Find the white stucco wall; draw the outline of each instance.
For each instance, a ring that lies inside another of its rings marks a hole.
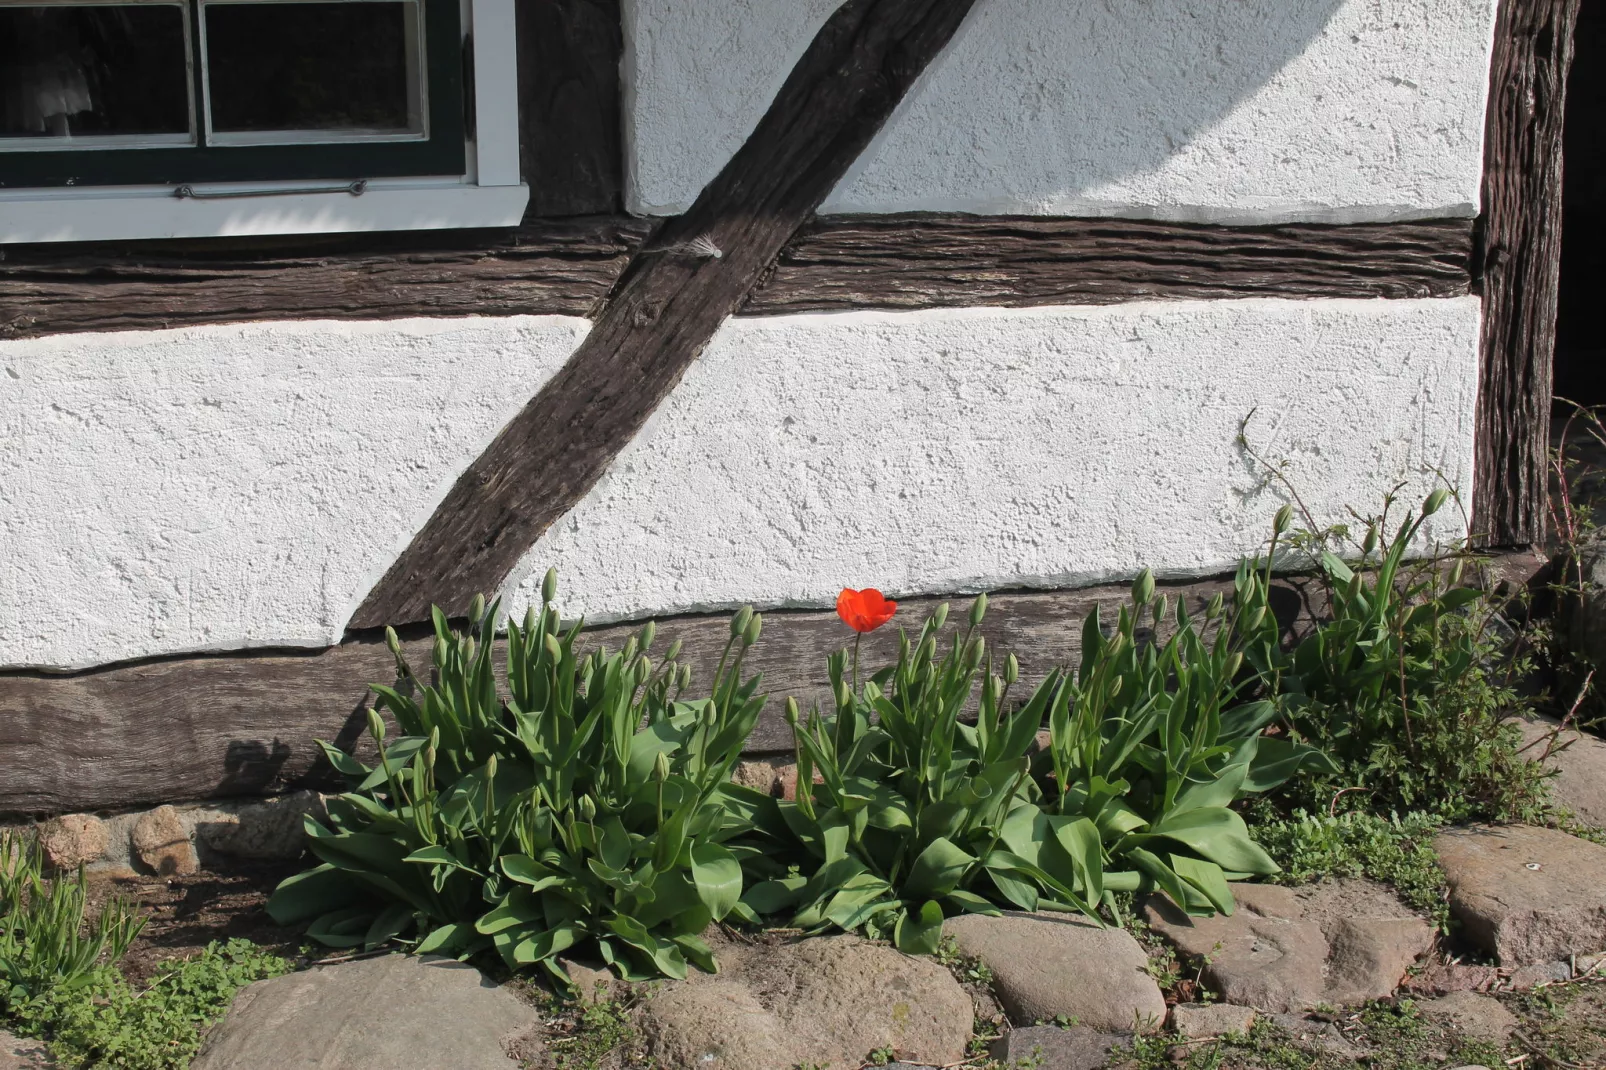
[[[1223,222],[1383,220],[1475,215],[1480,180],[1484,106],[1495,0],[985,0],[980,0],[956,39],[924,75],[874,143],[822,208],[827,212],[937,211],[1149,217]],[[682,212],[742,143],[837,0],[625,0],[628,201],[632,211],[654,215]]]
[[[896,594],[1079,584],[1130,576],[1146,565],[1172,577],[1224,571],[1258,547],[1283,496],[1235,444],[1240,421],[1253,410],[1249,439],[1264,456],[1279,462],[1323,520],[1344,520],[1346,505],[1366,513],[1398,479],[1406,502],[1420,501],[1442,476],[1461,489],[1471,481],[1479,310],[1476,297],[1439,300],[1256,300],[1122,304],[1108,307],[814,315],[730,321],[605,479],[531,550],[504,592],[513,613],[523,612],[549,564],[559,568],[564,611],[600,620],[740,605],[829,605],[842,586],[876,586]],[[1465,533],[1453,507],[1440,515],[1439,539]]]
[[[277,645],[322,646],[337,641],[356,606],[428,516],[455,478],[580,343],[589,321],[568,316],[360,323],[304,322],[82,335],[0,343],[0,666],[75,667],[164,653]]]

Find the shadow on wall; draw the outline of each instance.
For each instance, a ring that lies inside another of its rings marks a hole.
[[[1447,150],[1474,167],[1482,130],[1477,95],[1484,73],[1465,85],[1457,49],[1482,50],[1486,29],[1477,17],[1405,0],[1345,4],[1343,0],[1118,0],[1050,4],[1037,0],[980,0],[960,36],[933,67],[825,206],[825,211],[890,211],[909,206],[970,211],[1046,210],[1056,214],[1086,214],[1141,205],[1165,216],[1170,205],[1249,209],[1265,205],[1392,204],[1387,179],[1367,171],[1417,172],[1410,133],[1421,129],[1420,150],[1442,158]],[[1468,115],[1478,130],[1443,129],[1446,112]],[[1447,40],[1449,57],[1430,46],[1429,33]],[[1409,205],[1418,191],[1405,188],[1398,202]]]

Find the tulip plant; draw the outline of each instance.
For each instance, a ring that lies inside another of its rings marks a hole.
[[[576,654],[579,625],[559,630],[553,574],[543,584],[543,610],[507,624],[507,697],[499,695],[491,663],[497,607],[475,599],[468,634],[457,633],[435,609],[434,683],[418,679],[391,631],[387,635],[398,668],[396,686],[375,686],[378,708],[391,711],[403,734],[388,741],[379,713],[369,712],[378,763],[369,767],[325,742],[324,753],[354,786],[328,804],[329,823],[307,819],[308,846],[323,864],[281,883],[267,909],[281,925],[312,918],[309,936],[334,947],[369,947],[400,939],[419,952],[468,956],[493,947],[512,968],[541,964],[561,977],[554,957],[574,947],[598,955],[628,978],[685,975],[688,961],[710,971],[716,967],[699,933],[734,909],[742,888],[741,846],[727,843],[751,830],[768,797],[730,783],[730,773],[763,705],[757,678],[741,679],[742,660],[763,626],[750,609],[737,614],[708,698],[686,698],[690,669],[677,663],[678,642],[656,667],[649,656],[655,630],[650,623],[615,653]]]

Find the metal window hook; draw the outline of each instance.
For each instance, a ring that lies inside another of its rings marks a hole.
[[[198,191],[190,184],[180,184],[173,190],[173,196],[179,199],[225,199],[250,197],[306,194],[347,193],[354,197],[363,195],[369,180],[359,179],[346,184],[289,188],[277,187],[250,189],[210,190]]]

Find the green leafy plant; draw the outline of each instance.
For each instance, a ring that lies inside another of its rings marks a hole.
[[[1448,887],[1432,843],[1443,822],[1431,814],[1381,816],[1360,812],[1318,817],[1299,811],[1288,819],[1271,819],[1257,825],[1257,837],[1282,868],[1275,879],[1278,883],[1301,884],[1328,878],[1366,877],[1391,885],[1405,902],[1433,917],[1441,931],[1449,931]]]
[[[1469,558],[1457,548],[1424,554],[1420,539],[1425,522],[1445,505],[1448,491],[1430,493],[1421,508],[1391,525],[1392,495],[1346,561],[1339,553],[1348,537],[1347,527],[1294,532],[1288,542],[1293,562],[1304,559],[1314,566],[1329,595],[1330,617],[1285,654],[1269,635],[1246,651],[1294,738],[1305,739],[1332,755],[1339,765],[1330,776],[1308,779],[1291,800],[1310,809],[1327,808],[1338,793],[1355,794],[1374,812],[1428,810],[1451,820],[1479,817],[1539,818],[1547,808],[1544,772],[1520,754],[1520,732],[1507,719],[1523,705],[1510,682],[1528,666],[1507,659],[1499,601],[1461,580]],[[1284,507],[1264,566],[1268,574],[1290,512]]]
[[[224,1013],[238,988],[254,981],[288,972],[290,964],[244,940],[234,939],[223,945],[212,943],[193,959],[163,963],[147,987],[136,990],[113,967],[101,966],[89,972],[78,986],[52,988],[13,1008],[12,1027],[25,1035],[47,1038],[52,1055],[63,1065],[90,1070],[181,1070],[188,1065],[208,1027]]]
[[[144,921],[129,903],[115,897],[107,901],[97,916],[88,918],[85,874],[80,866],[75,877],[46,878],[43,847],[36,839],[8,830],[0,832],[0,1012],[47,992],[69,992],[90,982],[103,960],[114,961],[122,957],[142,929]]]
[[[677,663],[678,642],[656,667],[649,656],[656,629],[650,623],[615,653],[576,654],[579,623],[560,631],[552,573],[543,585],[543,610],[507,624],[506,698],[499,694],[492,665],[496,607],[475,599],[467,633],[455,632],[438,608],[434,613],[434,683],[419,680],[390,632],[399,682],[373,688],[404,734],[387,742],[379,714],[369,715],[379,763],[371,768],[325,743],[327,757],[355,786],[328,804],[330,823],[306,822],[310,848],[323,864],[281,884],[268,908],[281,924],[313,917],[309,935],[331,946],[371,946],[400,939],[418,952],[468,956],[492,947],[515,969],[540,963],[562,978],[553,957],[583,944],[630,979],[685,975],[688,962],[715,969],[700,931],[732,910],[742,890],[741,855],[760,848],[738,843],[772,799],[728,781],[762,705],[757,678],[741,680],[742,657],[761,632],[761,620],[747,608],[737,614],[708,698],[687,700],[690,669]]]

